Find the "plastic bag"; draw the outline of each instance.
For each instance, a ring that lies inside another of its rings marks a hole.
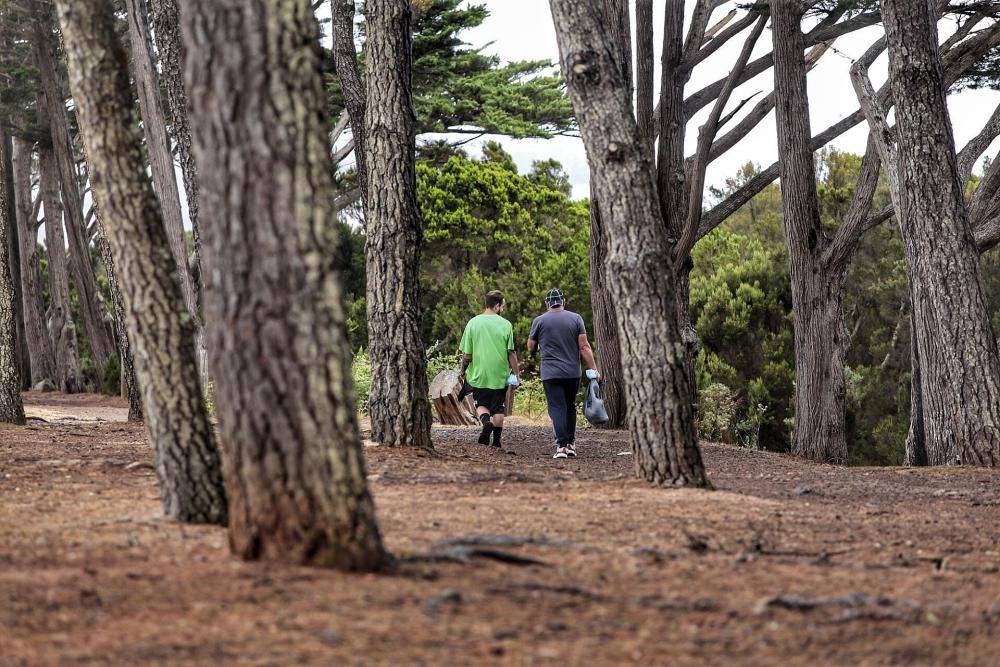
[[[602,389],[598,380],[589,380],[583,407],[584,415],[589,422],[594,425],[598,425],[606,423],[609,419],[604,405]]]

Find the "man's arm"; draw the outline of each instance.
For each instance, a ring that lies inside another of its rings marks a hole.
[[[467,370],[472,360],[472,355],[467,353],[462,355],[460,366],[460,376],[464,379]]]
[[[518,359],[516,351],[510,350],[508,353],[508,360],[511,368],[514,375],[518,377],[520,376],[519,369]]]
[[[529,338],[527,342],[527,349],[529,354],[533,354],[537,351],[538,347],[537,341],[533,339]]]
[[[597,368],[592,349],[586,334],[585,333],[578,336],[578,343],[580,355],[588,369],[597,371]],[[600,377],[599,371],[597,376]]]

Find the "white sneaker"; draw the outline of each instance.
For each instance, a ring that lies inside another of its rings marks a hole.
[[[564,448],[566,452],[569,457],[576,457],[577,453],[575,449],[575,443],[568,443]]]
[[[568,456],[567,447],[559,447],[553,457],[555,459],[566,459]]]

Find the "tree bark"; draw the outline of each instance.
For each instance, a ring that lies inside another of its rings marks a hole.
[[[334,67],[344,95],[346,109],[350,117],[352,137],[356,159],[356,169],[363,202],[367,202],[368,190],[367,166],[365,157],[367,153],[366,116],[366,86],[359,69],[354,39],[354,20],[356,9],[355,0],[332,0],[332,27]]]
[[[142,123],[155,191],[161,207],[164,226],[177,269],[177,274],[188,312],[194,322],[196,332],[202,327],[194,284],[188,266],[188,252],[184,234],[182,213],[171,148],[166,129],[166,123],[160,96],[160,85],[151,49],[150,36],[142,0],[124,0],[128,16],[129,35],[135,83],[137,90]]]
[[[692,406],[694,380],[685,362],[686,352],[674,317],[676,281],[666,229],[657,199],[648,152],[643,147],[631,109],[628,87],[618,70],[598,7],[573,0],[550,0],[560,52],[560,62],[592,168],[601,216],[607,227],[609,242],[606,270],[618,317],[631,437],[637,474],[653,484],[710,487],[696,440]],[[668,178],[667,187],[679,187]]]
[[[365,157],[369,187],[366,202],[367,309],[372,379],[369,402],[372,440],[386,445],[432,447],[430,432],[431,417],[426,374],[426,356],[421,334],[419,271],[422,221],[416,198],[415,153],[415,127],[411,83],[411,10],[409,0],[369,0],[367,7],[367,89],[365,134],[367,138]]]
[[[63,211],[59,193],[59,179],[55,156],[51,148],[39,145],[39,171],[40,187],[44,208],[44,223],[48,256],[48,269],[50,301],[48,323],[48,331],[55,357],[55,383],[63,393],[73,393],[81,391],[76,331],[70,304],[69,279],[66,257],[66,249],[63,225]]]
[[[213,214],[213,224],[203,229],[206,319],[220,425],[225,443],[231,505],[230,544],[239,556],[301,562],[350,570],[376,570],[388,565],[369,494],[354,401],[344,299],[338,275],[332,174],[324,120],[325,105],[317,23],[307,0],[218,0],[212,3],[185,0],[180,4],[195,155],[199,168],[202,201]]]
[[[106,309],[100,297],[94,270],[91,262],[80,193],[76,178],[75,164],[63,96],[58,86],[53,55],[54,38],[42,6],[39,2],[35,19],[35,37],[34,52],[45,100],[45,115],[48,121],[59,170],[67,234],[69,239],[70,261],[87,339],[97,367],[102,369],[109,358],[116,353],[106,315]]]
[[[21,394],[21,379],[20,366],[16,344],[16,295],[10,273],[10,264],[8,237],[8,232],[14,225],[7,185],[8,180],[7,141],[5,135],[0,130],[0,423],[25,424],[25,418]]]
[[[626,425],[627,415],[624,380],[616,314],[608,285],[605,267],[608,250],[607,232],[601,218],[596,189],[592,187],[590,201],[590,225],[591,233],[590,256],[591,280],[591,297],[598,362],[601,371],[605,405],[609,420],[602,428],[622,428]],[[631,99],[631,83],[632,55],[627,3],[623,0],[604,0],[604,12],[621,76],[629,87],[629,99]],[[649,76],[649,96],[648,122],[652,124],[652,68],[650,59],[650,66],[643,73]],[[641,30],[638,19],[644,17],[637,15],[637,27]],[[651,135],[646,138],[651,148]],[[591,174],[591,182],[595,180],[596,175]],[[636,6],[646,4],[651,4],[641,1]]]
[[[900,213],[899,217],[912,287],[914,331],[919,361],[923,428],[928,464],[958,463],[991,466],[1000,464],[1000,360],[977,270],[977,252],[959,180],[954,142],[946,107],[943,69],[937,47],[936,17],[930,1],[883,0],[883,12],[889,52],[890,85],[895,102]]]
[[[122,294],[145,410],[147,432],[153,445],[164,513],[183,521],[226,524],[227,510],[219,454],[203,401],[194,357],[193,328],[189,318],[183,317],[184,305],[168,246],[158,203],[146,174],[139,136],[133,122],[133,97],[129,85],[125,53],[114,32],[111,0],[58,0],[57,6],[69,63],[70,79],[89,163],[91,185],[107,229],[106,239],[122,279]]]
[[[176,0],[149,0],[150,18],[154,28],[156,48],[161,70],[161,81],[166,92],[170,118],[170,128],[177,145],[194,245],[189,267],[197,300],[199,314],[201,309],[200,266],[201,251],[200,232],[200,201],[196,162],[193,153],[187,107],[188,103],[183,74],[185,55],[180,36],[180,19]]]
[[[31,219],[32,207],[31,189],[32,145],[29,141],[15,136],[13,162],[15,190],[15,206],[18,231],[22,289],[22,311],[24,316],[26,339],[30,359],[31,381],[32,386],[46,379],[53,380],[55,376],[54,358],[46,324],[40,257],[37,240],[36,221]]]
[[[186,89],[184,85],[184,63],[185,55],[180,36],[180,19],[176,0],[149,0],[149,14],[154,30],[156,48],[160,66],[161,80],[166,94],[168,104],[170,129],[177,146],[177,152],[181,169],[193,242],[193,250],[187,261],[195,302],[195,310],[199,323],[196,341],[199,367],[203,386],[208,386],[209,381],[207,353],[203,318],[201,261],[200,210],[200,197],[196,163],[193,155]]]
[[[119,353],[121,392],[121,396],[126,399],[129,407],[128,421],[134,422],[143,421],[142,395],[136,372],[134,355],[127,324],[127,313],[120,284],[117,278],[110,246],[103,232],[99,232],[97,242],[106,267],[113,312],[114,336]],[[104,229],[100,221],[100,215],[95,206],[95,217],[98,221],[98,230]]]
[[[792,441],[792,453],[818,461],[846,463],[845,412],[846,389],[844,363],[848,338],[844,321],[841,291],[844,276],[841,271],[829,272],[823,260],[829,243],[821,227],[813,154],[810,145],[811,135],[801,28],[801,6],[781,0],[771,0],[777,135],[785,232],[791,275],[795,349],[795,420]]]
[[[15,332],[14,353],[22,389],[30,389],[30,361],[25,336],[21,297],[20,254],[14,207],[15,196],[12,159],[13,149],[13,139],[0,128],[0,160],[3,164],[0,170],[4,177],[0,185],[3,189],[9,218],[6,228],[7,246],[7,269],[13,291],[13,311]]]

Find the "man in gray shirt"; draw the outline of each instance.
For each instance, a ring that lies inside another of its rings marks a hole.
[[[554,288],[549,290],[545,298],[546,312],[535,319],[532,324],[527,345],[529,354],[541,350],[541,377],[556,441],[556,452],[553,458],[575,457],[576,399],[580,384],[580,364],[581,358],[588,368],[588,375],[599,378],[592,350],[587,337],[585,325],[580,315],[565,309],[565,298],[561,290]]]

